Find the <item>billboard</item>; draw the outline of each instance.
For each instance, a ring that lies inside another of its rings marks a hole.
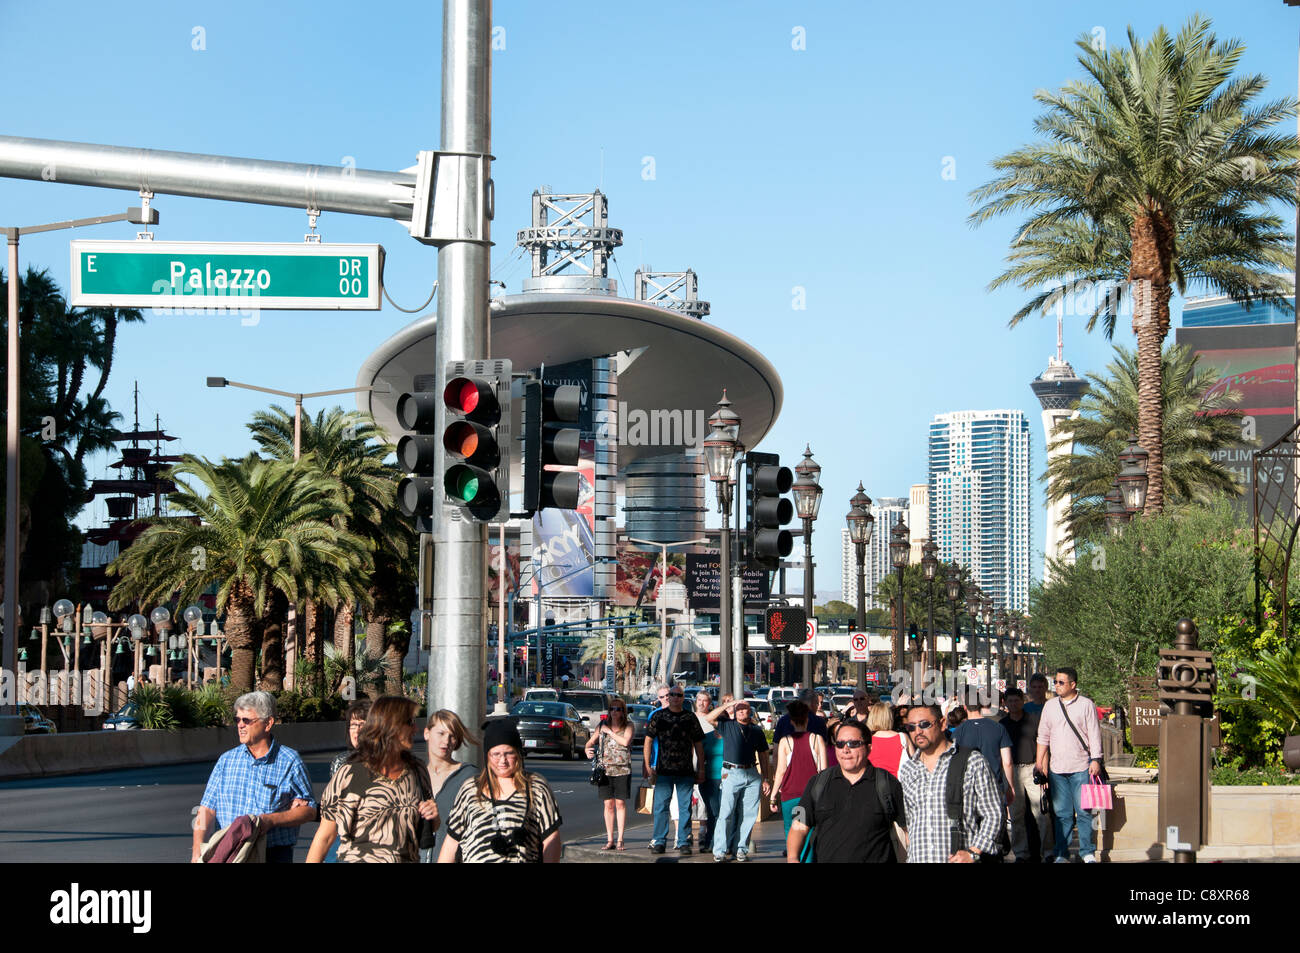
[[[620,538],[617,558],[616,589],[614,604],[627,607],[646,606],[656,606],[659,595],[659,587],[663,581],[663,560],[661,551],[643,551],[634,544]],[[667,582],[680,582],[685,578],[686,554],[670,551],[667,555]]]
[[[1207,394],[1238,391],[1242,398],[1237,406],[1254,428],[1258,443],[1254,450],[1262,449],[1281,437],[1294,423],[1295,379],[1295,324],[1248,325],[1182,328],[1176,331],[1176,342],[1189,348],[1197,355],[1200,365],[1216,368],[1220,377]],[[1236,481],[1245,487],[1249,485],[1252,448],[1215,451],[1214,460],[1233,472]],[[1251,503],[1250,493],[1244,493],[1236,502],[1250,511]]]
[[[688,604],[692,610],[716,610],[720,609],[721,577],[721,557],[714,554],[689,554],[686,559],[686,581]],[[769,573],[761,568],[746,568],[742,575],[742,593],[747,606],[756,603],[766,602],[769,596]]]
[[[547,467],[553,470],[576,470],[580,476],[579,506],[574,510],[543,509],[533,516],[533,543],[539,566],[537,579],[545,596],[592,597],[594,588],[594,567],[597,553],[594,534],[595,470],[595,441],[584,436],[580,444],[580,455],[577,467]]]

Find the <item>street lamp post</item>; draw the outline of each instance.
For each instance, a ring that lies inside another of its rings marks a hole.
[[[998,649],[998,674],[999,680],[1006,680],[1007,676],[1007,667],[1005,663],[1005,655],[1003,641],[1009,630],[1008,616],[1005,609],[998,611],[996,621],[996,630]]]
[[[661,574],[658,588],[657,597],[661,628],[660,680],[666,684],[669,673],[667,667],[667,608],[664,596],[664,585],[667,580],[667,552],[669,548],[680,546],[694,545],[708,542],[707,537],[667,543],[629,537],[628,541],[633,543],[656,546],[661,549]]]
[[[932,667],[937,647],[934,625],[934,584],[938,569],[938,560],[937,555],[939,548],[932,539],[928,539],[922,547],[923,556],[921,561],[924,578],[927,584],[928,595],[927,643],[922,652],[922,671]]]
[[[823,492],[819,479],[822,468],[813,459],[809,445],[807,445],[803,459],[795,468],[797,478],[792,487],[796,512],[803,524],[804,547],[804,609],[806,617],[811,620],[814,616],[814,572],[812,552],[812,525],[817,517]],[[805,686],[811,686],[814,681],[815,656],[807,655],[803,657],[802,678]]]
[[[1120,492],[1124,509],[1129,522],[1144,509],[1149,481],[1147,466],[1149,452],[1139,445],[1135,434],[1130,434],[1129,442],[1125,450],[1118,457],[1121,467],[1116,483]]]
[[[18,549],[20,482],[20,457],[19,436],[21,416],[20,397],[19,296],[19,239],[23,235],[124,221],[140,224],[153,224],[158,222],[158,212],[150,208],[142,192],[142,205],[117,214],[72,220],[34,226],[5,228],[8,250],[6,402],[6,483],[4,591],[1,617],[4,623],[2,669],[10,673],[17,672],[17,643],[22,621],[18,603],[20,555]],[[24,722],[17,717],[17,694],[16,690],[9,701],[0,703],[0,734],[23,734]]]
[[[858,490],[850,501],[850,509],[846,517],[851,541],[854,543],[857,568],[857,626],[859,631],[865,632],[865,560],[866,548],[872,539],[875,521],[870,509],[872,504],[870,497],[866,495],[861,481]],[[856,683],[859,689],[866,689],[866,671],[869,661],[858,665]],[[870,656],[868,635],[868,660]]]
[[[978,661],[978,643],[980,616],[982,605],[982,595],[978,586],[972,581],[967,597],[967,610],[971,620],[971,632],[968,647],[968,668],[976,669]]]
[[[993,684],[992,667],[992,641],[990,630],[993,620],[993,605],[992,600],[987,594],[983,594],[981,600],[981,619],[984,629],[986,672],[986,682],[985,687],[986,697],[991,697]]]
[[[961,579],[959,567],[953,562],[947,571],[945,581],[946,594],[951,608],[951,657],[955,663],[957,656],[957,651],[959,638],[958,603],[961,593]],[[938,669],[942,681],[945,665],[941,655]]]
[[[304,399],[377,391],[381,393],[389,392],[389,387],[359,386],[304,393],[292,392],[234,381],[221,377],[208,376],[206,382],[209,388],[235,387],[292,399],[295,403],[294,422],[294,458],[295,464],[301,456],[302,412]],[[284,641],[284,664],[286,685],[290,688],[296,688],[294,672],[296,667],[298,638],[296,604],[291,603],[288,610],[287,631]],[[349,648],[353,642],[349,639]]]
[[[904,592],[904,569],[908,563],[910,550],[909,530],[901,517],[891,530],[891,540],[889,546],[891,563],[897,572],[896,627],[891,648],[891,671],[898,671],[902,658],[902,642],[906,628],[906,616]]]
[[[730,471],[738,449],[741,419],[732,409],[724,389],[716,410],[709,420],[710,432],[703,442],[703,450],[710,479],[716,487],[718,508],[722,516],[720,547],[720,608],[719,615],[720,653],[719,684],[724,692],[732,685],[731,582],[731,510],[734,488],[730,481]]]

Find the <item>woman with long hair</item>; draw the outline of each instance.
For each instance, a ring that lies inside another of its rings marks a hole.
[[[461,785],[478,772],[477,766],[471,763],[454,761],[452,755],[464,745],[477,745],[477,741],[469,732],[459,717],[450,710],[440,709],[428,719],[424,731],[429,756],[428,771],[432,795],[437,806],[439,817],[447,817]],[[433,846],[421,848],[421,862],[435,863],[447,830],[444,824],[437,829]]]
[[[552,791],[544,777],[527,772],[524,767],[523,743],[513,718],[497,717],[488,719],[484,727],[483,747],[487,758],[487,766],[479,775],[464,782],[457,793],[446,821],[446,832],[438,857],[438,863],[507,863],[558,862],[561,852],[560,829],[561,819]]]
[[[911,750],[910,738],[904,733],[893,730],[893,717],[890,704],[879,702],[870,706],[865,724],[871,733],[868,760],[872,766],[885,770],[897,777],[900,764],[903,759],[910,756]]]
[[[438,820],[436,804],[430,796],[425,765],[410,754],[415,723],[416,703],[404,697],[386,696],[375,701],[358,735],[356,751],[332,777],[321,798],[321,821],[308,854],[308,863],[320,863],[335,836],[339,839],[338,858],[340,862],[386,863],[418,861],[422,834],[432,842],[432,827]]]
[[[793,735],[783,736],[778,746],[776,769],[770,797],[770,805],[774,810],[780,806],[787,836],[793,819],[793,812],[811,778],[827,767],[826,745],[821,736],[809,730],[810,709],[806,702],[796,699],[786,708],[793,727]]]
[[[630,796],[630,779],[631,747],[634,729],[627,717],[626,702],[621,698],[616,698],[610,703],[608,718],[588,740],[585,747],[587,759],[597,757],[605,773],[605,782],[597,786],[597,791],[604,804],[604,818],[607,834],[607,843],[601,850],[625,850],[624,839],[627,800]]]

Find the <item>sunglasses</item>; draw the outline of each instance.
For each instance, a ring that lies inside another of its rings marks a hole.
[[[671,692],[668,697],[684,697],[684,693],[680,692]]]
[[[240,726],[250,726],[265,719],[257,718],[235,717],[235,723]]]
[[[934,726],[935,722],[924,720],[913,723],[903,723],[902,728],[905,732],[910,733],[916,730],[926,730]]]
[[[1058,679],[1054,681],[1054,684],[1059,685],[1068,685],[1070,682],[1066,679]]]
[[[865,746],[866,742],[856,739],[848,740],[838,741],[832,742],[837,749],[856,749]]]

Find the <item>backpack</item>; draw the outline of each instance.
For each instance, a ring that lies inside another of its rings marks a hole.
[[[887,823],[892,825],[898,821],[899,813],[889,781],[892,776],[887,771],[871,766],[873,771],[873,782],[878,801],[886,817]],[[841,770],[837,765],[820,772],[810,781],[805,793],[811,794],[814,803],[824,795],[830,781],[832,772]]]
[[[951,836],[951,854],[965,848],[965,836],[962,826],[963,811],[964,781],[966,770],[973,748],[968,747],[954,746],[954,751],[945,782],[945,808]]]

